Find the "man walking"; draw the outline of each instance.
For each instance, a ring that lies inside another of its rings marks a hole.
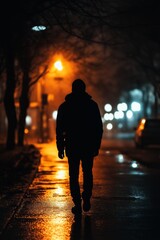
[[[70,190],[74,206],[72,209],[72,214],[81,214],[82,212],[81,202],[83,198],[83,211],[88,212],[91,207],[90,199],[92,195],[93,181],[93,176],[92,172],[93,164],[94,157],[98,155],[99,149],[100,148],[103,131],[103,127],[99,109],[97,104],[92,98],[86,91],[86,86],[83,80],[77,78],[72,84],[72,92],[65,97],[65,101],[59,106],[56,125],[56,141],[58,152],[59,158],[63,159],[65,153],[68,159],[69,168],[69,172]],[[79,181],[79,170],[80,162],[82,163],[83,179],[83,191],[81,196]]]

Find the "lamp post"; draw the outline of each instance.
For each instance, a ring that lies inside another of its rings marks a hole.
[[[45,85],[44,80],[41,84],[41,102],[40,119],[40,141],[41,143],[48,142],[49,140],[49,136],[48,119],[48,95],[45,91]]]
[[[49,119],[49,115],[48,110],[49,101],[48,97],[49,89],[47,89],[47,86],[44,79],[42,79],[41,84],[41,98],[40,121],[40,140],[38,140],[42,143],[47,142],[52,139],[50,137],[50,132],[52,132],[50,128],[51,128],[51,125]],[[53,68],[51,72],[50,72],[55,81],[59,81],[63,80],[62,74],[61,73],[63,69],[63,65],[61,59],[60,61],[59,59],[52,64]],[[49,75],[48,77],[48,81],[50,79]]]

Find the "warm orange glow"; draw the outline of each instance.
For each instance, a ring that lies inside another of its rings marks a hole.
[[[50,60],[49,71],[47,75],[48,79],[49,78],[51,77],[52,79],[59,78],[63,78],[63,80],[67,78],[71,78],[74,74],[76,71],[76,66],[74,62],[70,61],[61,54],[55,54]]]
[[[146,119],[142,119],[138,129],[140,131],[144,129],[144,125],[146,121]]]
[[[24,133],[27,134],[29,133],[29,130],[26,128],[25,127]]]
[[[63,66],[61,60],[57,60],[54,64],[54,66],[58,71],[62,71],[63,70]]]
[[[40,144],[36,144],[37,147],[40,148],[41,154],[41,162],[38,171],[40,174],[35,178],[30,187],[30,189],[35,190],[37,196],[33,204],[31,204],[29,209],[28,215],[36,217],[39,221],[35,223],[34,228],[33,234],[35,239],[64,240],[70,239],[71,226],[73,222],[72,214],[69,214],[71,207],[71,200],[69,192],[68,181],[68,163],[65,159],[61,160],[58,158],[57,151],[56,142]],[[44,193],[39,196],[39,191]]]
[[[64,169],[60,170],[57,170],[57,174],[55,175],[57,175],[57,179],[66,179],[67,178],[66,174],[66,170],[62,170]]]
[[[64,189],[62,187],[58,186],[55,190],[55,192],[57,195],[61,195],[64,194]]]
[[[75,61],[73,61],[71,57],[65,54],[65,51],[63,54],[61,53],[54,54],[49,60],[48,58],[48,70],[45,76],[41,79],[41,83],[43,82],[44,82],[44,88],[41,84],[41,89],[45,89],[45,93],[54,95],[54,100],[53,98],[52,104],[54,104],[54,106],[55,110],[64,99],[64,96],[70,92],[71,90],[71,85],[73,80],[77,77],[77,73],[78,69],[77,64]]]

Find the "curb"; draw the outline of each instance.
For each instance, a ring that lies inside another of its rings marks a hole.
[[[39,150],[33,145],[29,145],[22,148],[20,148],[17,152],[11,156],[13,156],[12,161],[9,158],[8,164],[3,165],[3,170],[4,170],[2,178],[1,176],[2,183],[1,181],[2,188],[1,186],[0,205],[0,213],[1,211],[0,220],[0,235],[1,235],[7,226],[8,224],[15,214],[23,199],[24,195],[25,195],[37,172],[40,162],[41,155],[40,154]]]

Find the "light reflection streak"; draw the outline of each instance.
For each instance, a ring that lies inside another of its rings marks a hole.
[[[72,218],[67,217],[67,213],[66,215],[65,212],[62,212],[54,214],[54,216],[48,220],[49,219],[45,219],[41,224],[39,224],[38,228],[40,228],[40,231],[43,232],[43,238],[40,239],[49,240],[69,240],[70,238],[70,228],[72,224]]]
[[[67,175],[66,177],[67,173],[66,175],[66,170],[58,170],[56,173],[56,178],[59,179],[66,179]]]
[[[55,193],[58,195],[60,195],[64,194],[64,189],[59,186],[55,189]]]
[[[145,173],[136,171],[132,171],[131,170],[130,175],[137,175],[141,176],[142,174],[142,176],[146,174]]]
[[[133,168],[137,168],[138,166],[137,162],[135,161],[134,160],[131,164],[132,169]]]
[[[41,163],[39,169],[38,168],[39,173],[38,178],[34,180],[33,185],[32,183],[32,188],[37,189],[43,189],[43,194],[41,194],[41,199],[37,198],[36,204],[32,211],[36,212],[37,216],[43,215],[42,220],[39,221],[37,227],[37,235],[38,235],[36,239],[53,240],[70,240],[70,236],[71,228],[73,221],[73,217],[71,211],[70,212],[71,207],[70,206],[71,202],[69,194],[68,180],[68,167],[67,163],[65,159],[61,160],[58,157],[56,148],[54,144],[44,144],[41,150],[41,156],[42,154]],[[37,205],[41,203],[43,200],[43,208],[39,207],[37,209]],[[41,209],[43,210],[41,214]]]

